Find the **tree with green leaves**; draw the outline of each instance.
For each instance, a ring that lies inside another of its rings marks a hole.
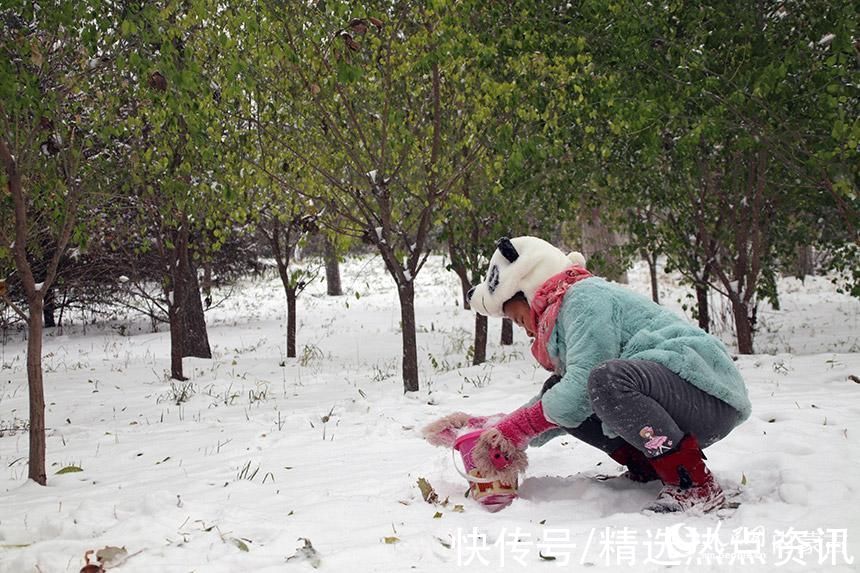
[[[114,26],[112,10],[96,1],[82,7],[75,2],[39,2],[6,2],[0,12],[4,24],[0,37],[0,211],[0,259],[12,259],[26,305],[23,309],[13,302],[11,293],[2,293],[3,300],[27,322],[27,371],[29,394],[29,478],[42,485],[46,485],[44,395],[42,361],[44,299],[56,281],[59,265],[70,246],[84,243],[82,209],[94,195],[103,192],[112,157],[111,142],[105,136],[109,120],[101,115],[105,99],[115,78],[108,31]]]
[[[182,360],[186,356],[211,358],[196,270],[199,262],[207,257],[206,249],[219,249],[236,220],[241,224],[248,212],[235,188],[224,184],[229,167],[226,142],[231,135],[218,107],[223,98],[231,99],[237,89],[230,79],[235,58],[223,19],[218,13],[217,4],[207,0],[169,0],[128,5],[119,29],[122,56],[119,62],[122,72],[120,94],[110,112],[122,119],[116,137],[127,144],[127,177],[121,180],[126,199],[128,237],[115,244],[128,252],[130,264],[138,258],[154,257],[161,274],[154,302],[165,309],[170,327],[171,345],[170,374],[173,379],[184,380]],[[147,280],[146,275],[134,276],[131,280]]]
[[[676,4],[648,5],[626,2],[582,4],[581,13],[588,27],[601,31],[588,38],[596,59],[609,81],[593,100],[599,117],[593,128],[601,140],[595,141],[596,185],[608,205],[613,205],[620,219],[638,199],[655,204],[662,246],[671,265],[682,270],[699,286],[705,281],[731,302],[740,352],[752,353],[757,303],[762,296],[777,302],[774,278],[780,264],[800,242],[819,235],[820,220],[841,230],[836,236],[852,242],[850,204],[856,204],[856,178],[850,175],[851,144],[856,123],[857,89],[849,79],[856,63],[852,36],[857,10],[843,4],[811,1],[789,6],[782,3]],[[658,170],[667,185],[648,184],[646,170]],[[838,179],[839,191],[827,184]],[[647,184],[646,198],[639,195]]]
[[[463,15],[458,6],[404,2],[396,5],[372,3],[357,9],[346,1],[292,5],[269,4],[249,27],[250,32],[272,34],[279,44],[273,47],[267,69],[253,70],[270,88],[261,102],[278,101],[281,118],[264,126],[292,156],[297,169],[319,175],[326,186],[292,189],[338,217],[329,219],[340,233],[374,244],[399,291],[403,345],[402,371],[405,391],[417,391],[419,386],[414,302],[416,277],[425,264],[439,211],[454,187],[476,164],[486,145],[486,123],[499,120],[488,116],[483,123],[457,114],[457,101],[467,96],[468,79],[474,68],[468,40],[460,23]]]
[[[238,189],[236,201],[242,204],[241,217],[254,227],[262,247],[273,258],[284,289],[287,308],[286,356],[293,359],[297,354],[297,300],[300,293],[314,280],[321,270],[320,265],[295,265],[297,252],[311,237],[320,231],[321,219],[336,214],[326,213],[322,203],[308,198],[326,190],[325,179],[296,160],[295,150],[307,155],[314,151],[310,141],[297,129],[303,119],[295,114],[295,103],[281,96],[295,85],[293,80],[274,76],[272,56],[282,50],[282,41],[272,27],[274,23],[259,5],[237,4],[221,13],[221,17],[230,34],[233,59],[228,67],[235,72],[230,95],[221,99],[219,109],[225,123],[231,126],[232,135],[227,153],[241,168],[235,173],[227,175],[228,185]],[[337,239],[324,239],[329,257],[337,257]]]
[[[470,81],[474,91],[460,102],[458,112],[482,122],[488,115],[504,118],[503,122],[490,125],[488,148],[479,167],[465,177],[455,189],[446,205],[443,232],[447,242],[452,268],[460,279],[464,293],[485,274],[489,253],[499,237],[532,234],[554,239],[564,222],[573,218],[581,204],[576,182],[577,162],[574,145],[568,139],[573,118],[589,113],[579,95],[592,78],[591,61],[582,37],[574,34],[562,8],[551,2],[519,2],[499,4],[466,2],[464,25],[477,58],[477,67]],[[484,361],[486,344],[486,318],[476,315],[473,363]],[[502,344],[512,342],[511,323],[505,319],[502,330]],[[480,93],[491,86],[503,96],[489,100]]]

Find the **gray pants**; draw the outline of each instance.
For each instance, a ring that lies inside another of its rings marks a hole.
[[[694,435],[703,449],[723,438],[735,427],[739,414],[733,407],[692,385],[664,366],[655,362],[639,360],[611,360],[600,364],[591,371],[588,382],[588,391],[594,414],[576,428],[564,428],[573,436],[610,454],[627,442],[650,458],[673,450],[686,433]],[[553,376],[544,383],[543,392],[559,381],[559,377]],[[611,439],[604,434],[604,426],[619,436]]]

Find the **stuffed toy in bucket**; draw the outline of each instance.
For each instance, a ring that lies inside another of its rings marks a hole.
[[[497,480],[483,478],[472,460],[471,451],[483,431],[477,430],[461,436],[454,442],[453,448],[460,453],[466,472],[460,472],[470,483],[470,496],[492,511],[496,511],[510,504],[517,496],[517,480],[510,484]]]
[[[517,480],[510,483],[483,477],[477,469],[471,455],[471,451],[484,429],[491,426],[505,416],[501,414],[489,417],[472,417],[462,413],[455,413],[429,425],[422,432],[430,444],[452,448],[452,454],[455,459],[455,468],[470,484],[468,495],[480,503],[490,511],[497,511],[511,504],[517,496]],[[465,471],[460,469],[456,461],[456,452],[459,452]]]

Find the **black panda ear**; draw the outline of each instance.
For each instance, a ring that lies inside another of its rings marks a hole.
[[[506,259],[511,263],[515,262],[518,258],[519,254],[514,246],[508,237],[503,237],[498,240],[497,244],[497,248]]]

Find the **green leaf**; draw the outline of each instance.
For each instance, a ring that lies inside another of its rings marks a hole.
[[[72,465],[61,468],[54,475],[60,475],[64,474],[81,472],[84,470],[80,467]]]
[[[337,69],[337,77],[338,81],[345,84],[354,82],[360,79],[363,74],[363,70],[360,68],[347,63],[343,61],[337,63],[336,71]]]
[[[121,22],[120,28],[123,36],[129,36],[135,33],[137,29],[136,25],[130,19],[126,19]]]

